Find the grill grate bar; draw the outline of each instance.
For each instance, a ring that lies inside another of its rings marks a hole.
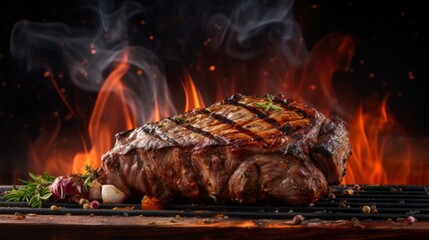
[[[289,219],[298,214],[302,215],[308,219],[316,218],[329,220],[342,219],[349,219],[353,217],[360,219],[372,219],[377,220],[390,218],[394,220],[412,215],[421,220],[429,220],[429,198],[427,186],[391,185],[373,186],[375,185],[362,185],[360,190],[355,192],[351,195],[346,195],[342,193],[345,188],[351,188],[351,185],[344,185],[340,186],[332,186],[331,191],[336,195],[336,199],[329,199],[325,196],[315,203],[310,206],[287,206],[279,204],[263,205],[256,206],[236,205],[170,204],[166,210],[140,210],[140,203],[120,204],[100,204],[100,209],[82,209],[82,207],[75,203],[48,202],[43,204],[42,208],[38,209],[29,207],[26,202],[7,202],[2,198],[0,198],[0,214],[10,214],[19,213],[24,214],[33,213],[43,215],[63,215],[68,214],[85,216],[89,214],[111,216],[115,215],[126,216],[148,216],[171,217],[178,215],[185,217],[215,217],[221,214],[233,218],[246,218],[259,219],[263,218],[280,219]],[[377,206],[378,213],[366,214],[362,214],[362,205]],[[60,207],[57,211],[50,210],[50,206],[54,204]],[[0,185],[0,193],[11,188],[10,186],[6,187]],[[119,208],[130,207],[134,208],[132,211]],[[347,207],[338,207],[341,202],[345,203]],[[118,210],[113,210],[114,207],[118,207]]]

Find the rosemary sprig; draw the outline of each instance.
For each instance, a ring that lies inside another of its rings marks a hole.
[[[27,181],[18,180],[24,184],[24,186],[20,187],[13,186],[13,189],[4,193],[4,198],[8,201],[26,201],[30,206],[40,208],[43,202],[49,199],[52,194],[49,187],[56,178],[45,173],[37,176],[31,173],[28,173],[31,179]]]
[[[187,122],[186,118],[183,116],[177,116],[173,118],[175,123],[178,125],[182,124]]]
[[[268,103],[262,102],[256,102],[254,103],[256,107],[260,108],[268,112],[272,110],[282,111],[283,109],[280,107],[273,104],[272,96],[268,94],[267,93],[267,98],[269,102]]]
[[[84,181],[83,184],[83,188],[85,192],[88,192],[91,186],[93,180],[97,179],[99,177],[98,174],[97,169],[96,171],[95,167],[91,167],[90,165],[86,164],[84,166],[86,173],[81,176],[81,177]]]

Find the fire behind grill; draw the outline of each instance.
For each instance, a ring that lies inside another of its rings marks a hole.
[[[362,185],[360,191],[355,191],[351,196],[343,193],[344,189],[353,187],[349,185],[332,186],[331,190],[335,195],[336,199],[329,199],[326,195],[310,206],[302,207],[279,205],[250,206],[230,205],[175,204],[170,204],[166,210],[140,210],[140,204],[135,203],[129,204],[100,204],[100,209],[84,209],[76,203],[60,203],[50,202],[43,204],[42,208],[31,208],[24,202],[8,202],[0,197],[0,214],[27,214],[32,213],[40,215],[64,215],[68,214],[77,215],[88,215],[92,214],[102,216],[113,216],[117,215],[128,216],[146,216],[173,217],[178,215],[184,217],[213,217],[221,215],[231,218],[250,219],[290,219],[299,214],[303,216],[307,219],[319,219],[332,220],[357,218],[361,220],[371,219],[376,220],[386,220],[390,218],[394,221],[401,218],[405,218],[411,215],[420,220],[429,220],[429,186],[393,185]],[[366,205],[375,208],[379,212],[364,214],[361,208]],[[0,194],[11,187],[0,186]],[[54,204],[58,206],[58,210],[54,211],[50,210],[50,206]],[[132,207],[133,209],[124,210],[125,207]]]

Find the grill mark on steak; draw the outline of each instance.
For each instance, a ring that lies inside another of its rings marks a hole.
[[[221,138],[217,136],[216,136],[209,132],[196,127],[188,124],[184,124],[180,125],[182,126],[189,130],[193,132],[209,138],[216,141],[218,144],[223,145],[227,144],[227,142]],[[168,120],[175,121],[171,119],[170,119]]]
[[[277,127],[280,125],[276,120],[272,118],[267,114],[257,108],[250,105],[247,105],[243,103],[238,102],[238,99],[240,98],[234,97],[238,95],[234,95],[233,97],[225,99],[224,103],[236,106],[241,107],[255,114],[259,119],[263,120],[268,123],[275,127]],[[241,99],[241,95],[239,95],[240,97]]]
[[[242,126],[235,122],[221,115],[210,111],[206,109],[204,109],[197,112],[203,114],[204,114],[217,120],[223,123],[227,124],[231,126],[242,133],[247,135],[251,137],[254,140],[260,142],[265,146],[268,146],[268,144],[265,140],[264,138],[253,132],[249,130],[242,127]]]
[[[277,96],[276,95],[273,99],[273,103],[274,102],[280,105],[281,105],[282,108],[291,111],[295,112],[301,115],[305,118],[309,118],[311,117],[309,114],[309,113],[302,109],[292,106],[291,103],[295,103],[295,101],[291,100],[286,101],[285,99],[281,99]]]
[[[179,143],[174,139],[161,132],[158,132],[158,134],[152,126],[152,128],[148,128],[149,126],[147,125],[142,128],[142,129],[145,133],[153,136],[158,139],[169,142],[170,143],[174,145],[178,145]]]

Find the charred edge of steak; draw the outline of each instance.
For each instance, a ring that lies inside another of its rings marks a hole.
[[[326,119],[315,144],[310,149],[311,158],[322,171],[326,177],[328,184],[332,185],[339,184],[346,173],[346,162],[351,154],[351,146],[349,140],[349,134],[345,122],[337,117],[333,117],[332,119]]]

